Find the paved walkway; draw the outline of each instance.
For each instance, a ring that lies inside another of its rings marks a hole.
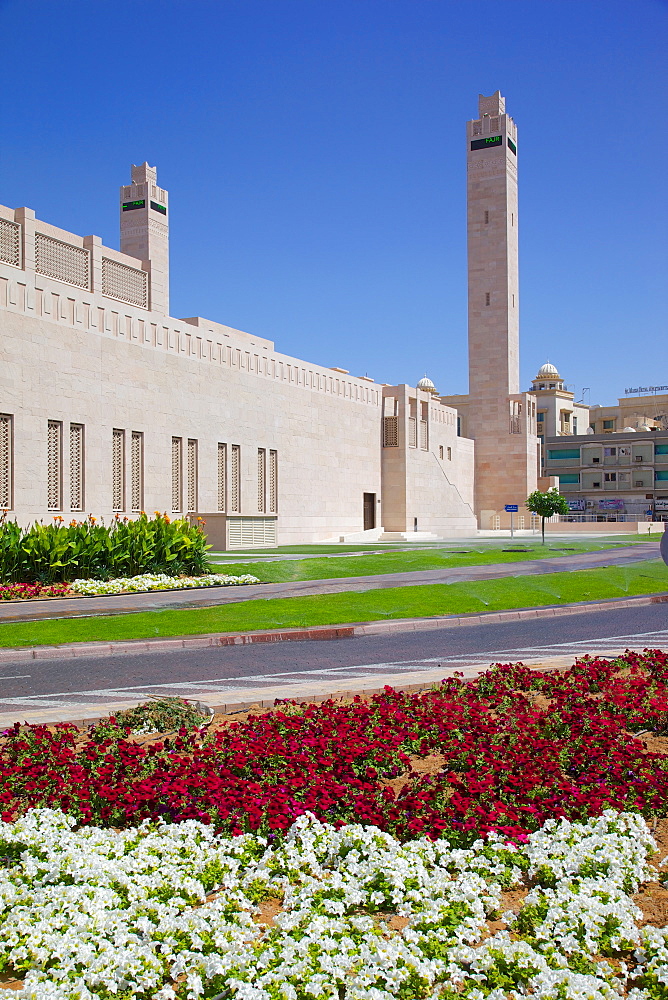
[[[660,558],[659,540],[616,549],[508,563],[490,564],[367,576],[253,585],[238,587],[212,587],[197,589],[111,596],[40,600],[27,602],[0,602],[0,623],[58,618],[124,614],[171,608],[176,609],[214,606],[256,599],[284,598],[434,584],[443,584],[591,569],[607,566],[620,566]]]

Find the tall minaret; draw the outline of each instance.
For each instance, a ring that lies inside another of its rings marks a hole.
[[[508,521],[505,504],[517,504],[521,515],[527,494],[535,489],[538,466],[534,396],[519,392],[518,188],[517,183],[517,134],[514,122],[505,112],[505,102],[499,91],[488,97],[479,94],[478,118],[467,123],[468,319],[469,353],[469,395],[463,408],[467,436],[475,439],[476,507],[481,527],[493,527],[495,515],[500,515],[502,526]]]
[[[168,192],[157,186],[157,169],[146,162],[138,166],[131,165],[132,184],[120,187],[120,212],[121,252],[150,263],[151,310],[164,315],[169,315],[169,247]]]
[[[517,139],[515,123],[505,112],[505,101],[498,90],[490,97],[479,95],[479,119],[467,122],[468,301],[469,357],[469,393],[479,398],[517,393],[519,389],[519,332]]]

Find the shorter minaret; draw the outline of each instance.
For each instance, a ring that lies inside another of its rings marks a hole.
[[[151,310],[164,315],[169,315],[169,245],[168,192],[157,186],[157,169],[145,162],[138,166],[132,165],[131,172],[132,184],[120,187],[120,214],[121,252],[150,264]]]

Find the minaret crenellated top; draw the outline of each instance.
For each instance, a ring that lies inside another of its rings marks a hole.
[[[495,93],[488,97],[480,94],[478,100],[478,115],[481,119],[485,115],[494,116],[505,114],[505,100],[502,96],[499,89]]]
[[[150,309],[169,316],[169,193],[157,185],[157,168],[145,163],[131,166],[131,184],[120,187],[120,211],[121,251],[144,262],[149,262],[151,295]]]

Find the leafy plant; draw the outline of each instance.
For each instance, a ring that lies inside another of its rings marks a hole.
[[[161,732],[174,732],[184,729],[188,731],[200,729],[205,722],[210,719],[210,715],[204,714],[198,706],[179,697],[161,697],[120,712],[95,726],[91,732],[91,737],[96,743],[105,738],[119,738],[119,729],[136,733]]]
[[[557,487],[551,487],[544,493],[538,490],[533,491],[526,499],[526,507],[533,513],[541,516],[542,544],[545,544],[545,520],[550,517],[556,514],[560,514],[564,515],[569,513],[569,509],[567,500],[559,494]]]

